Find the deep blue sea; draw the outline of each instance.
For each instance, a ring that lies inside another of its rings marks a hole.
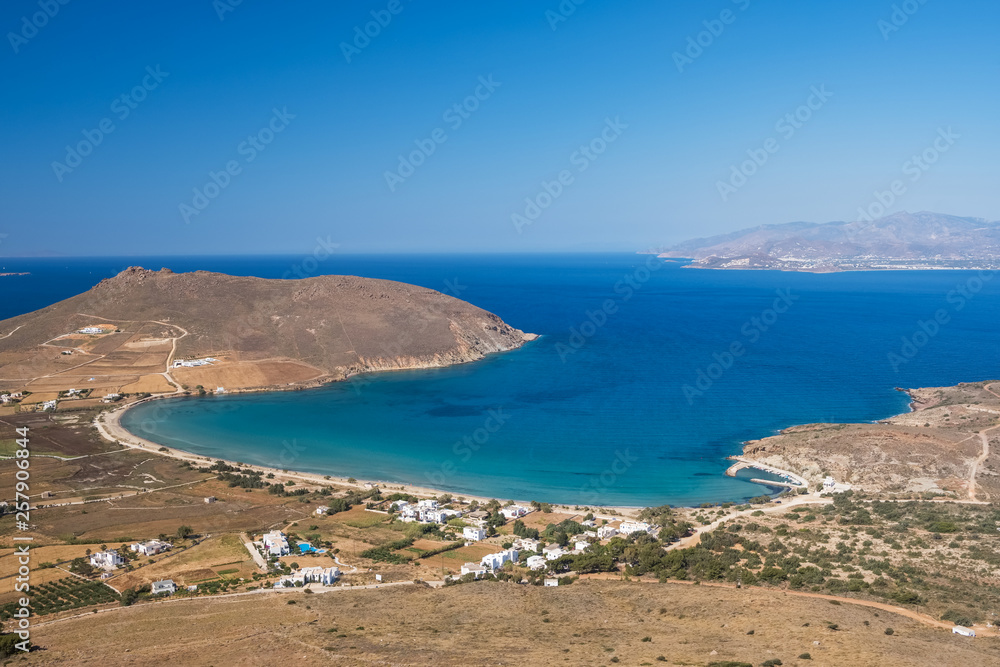
[[[403,281],[450,293],[493,312],[515,327],[543,336],[519,350],[449,369],[383,373],[308,391],[152,402],[128,413],[124,424],[138,435],[202,455],[341,476],[415,483],[467,494],[583,504],[683,504],[742,499],[768,490],[749,481],[723,477],[726,456],[740,451],[742,441],[765,436],[790,425],[821,421],[874,421],[906,410],[907,397],[895,387],[938,386],[1000,377],[997,341],[1000,322],[1000,280],[973,272],[938,271],[821,274],[693,270],[638,254],[540,255],[334,256],[320,262],[301,257],[176,257],[116,259],[3,259],[1,271],[31,271],[30,277],[0,277],[0,319],[33,310],[82,291],[131,264],[279,278],[290,271],[306,274],[350,274]]]

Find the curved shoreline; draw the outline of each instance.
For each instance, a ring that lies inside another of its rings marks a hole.
[[[532,500],[503,498],[450,491],[403,482],[353,478],[291,470],[286,471],[268,466],[239,462],[234,460],[203,456],[154,442],[132,433],[121,424],[121,419],[127,411],[139,405],[160,399],[186,397],[176,393],[152,396],[99,414],[92,423],[105,440],[130,448],[150,451],[163,456],[202,465],[220,460],[230,465],[235,465],[264,474],[273,473],[276,479],[293,480],[324,486],[334,484],[366,490],[374,485],[386,490],[397,490],[419,496],[435,497],[445,494],[485,503],[495,499],[500,501],[513,500],[517,503],[528,505]],[[597,517],[611,520],[631,517],[646,506],[602,506],[589,506]],[[556,510],[575,513],[574,507],[582,506],[562,503],[548,503]],[[255,390],[242,393],[261,393],[269,390]],[[291,387],[286,390],[303,389],[305,387]],[[609,511],[619,512],[617,516],[608,514]]]
[[[239,466],[265,474],[272,473],[278,478],[322,485],[336,484],[366,490],[372,486],[395,490],[419,496],[435,497],[446,494],[484,503],[494,499],[502,501],[513,500],[519,504],[529,504],[532,500],[494,497],[473,493],[461,492],[414,484],[402,481],[367,479],[322,474],[289,469],[287,471],[269,466],[242,462],[232,459],[204,456],[153,441],[134,434],[122,425],[121,419],[129,410],[142,404],[162,399],[197,398],[184,392],[154,395],[99,414],[93,423],[98,432],[104,439],[130,448],[147,450],[171,458],[201,465],[210,464],[220,460],[229,465]],[[552,508],[572,513],[576,512],[573,508],[587,506],[600,518],[615,519],[623,516],[614,517],[601,512],[614,511],[628,518],[648,505],[587,505],[571,503],[549,502]],[[295,386],[235,391],[230,393],[263,393],[314,389],[343,380],[335,380],[312,386]],[[764,481],[744,480],[757,484],[765,489],[777,487]],[[798,474],[790,471],[775,473],[794,479],[802,479]],[[696,509],[698,505],[674,505],[678,509]],[[746,461],[751,467],[758,466],[750,460]],[[738,455],[724,457],[731,460]]]
[[[292,470],[287,471],[264,465],[242,463],[234,460],[208,457],[154,442],[134,434],[121,424],[121,418],[130,408],[159,399],[174,398],[196,398],[187,392],[179,391],[151,396],[100,414],[93,423],[103,438],[134,448],[139,448],[200,465],[220,460],[232,465],[239,464],[246,468],[290,480],[297,480],[320,485],[336,484],[362,489],[368,485],[394,489],[420,496],[438,496],[445,494],[486,502],[495,498],[474,493],[459,492],[409,483],[404,481],[365,479]],[[278,392],[314,389],[349,379],[354,376],[390,372],[389,370],[355,372],[345,377],[291,385],[234,390],[226,394]],[[744,455],[743,450],[748,441],[742,441],[739,450],[725,459],[742,462],[749,467],[755,467],[803,483],[793,488],[808,488],[808,484],[799,473],[779,469]],[[586,505],[594,509],[631,514],[646,507],[634,505]],[[914,411],[912,390],[895,387],[897,391],[907,394],[911,401],[906,410],[871,422],[876,424],[884,419]],[[572,512],[574,507],[583,507],[579,504],[549,503],[553,507]],[[764,480],[748,480],[765,488],[776,489],[786,484],[769,484]],[[391,370],[425,370],[425,367],[410,367]],[[678,508],[695,509],[697,505],[679,505]],[[527,499],[514,499],[519,503],[529,503]],[[795,424],[785,428],[792,428],[808,424]],[[446,368],[451,365],[433,367]],[[502,501],[509,499],[496,497]],[[347,479],[356,479],[353,483]],[[531,341],[541,336],[534,336]]]

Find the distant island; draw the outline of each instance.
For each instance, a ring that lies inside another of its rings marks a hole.
[[[0,272],[0,277],[9,276],[20,276],[31,275],[27,272],[2,272],[1,274]]]
[[[707,238],[691,240],[657,252],[659,257],[691,259],[690,268],[723,269],[751,269],[820,272],[867,270],[966,269],[990,270],[1000,268],[1000,222],[928,212],[910,213],[902,212],[871,221],[814,223],[802,222],[761,226]]]

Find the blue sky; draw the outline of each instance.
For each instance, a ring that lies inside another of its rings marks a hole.
[[[908,187],[887,210],[926,210],[1000,220],[997,175],[1000,48],[995,37],[1000,5],[987,0],[910,0],[898,3],[871,1],[768,3],[758,0],[687,2],[433,2],[422,0],[281,3],[252,0],[100,3],[8,0],[0,9],[3,156],[0,166],[0,255],[309,253],[319,237],[337,242],[342,252],[509,252],[635,250],[765,223],[853,220],[898,178]],[[912,181],[903,164],[926,150],[935,160]],[[798,126],[776,123],[799,112]],[[951,142],[933,142],[950,128]]]

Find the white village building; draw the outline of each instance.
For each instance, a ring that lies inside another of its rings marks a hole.
[[[520,550],[525,551],[537,552],[541,544],[539,540],[532,538],[520,538],[514,541],[513,545]]]
[[[546,568],[547,559],[543,556],[539,555],[535,555],[529,557],[526,562],[527,566],[532,570],[540,570]]]
[[[262,540],[264,548],[268,555],[275,556],[283,556],[290,553],[290,548],[286,536],[279,531],[275,530],[264,534]]]
[[[506,562],[517,562],[519,554],[516,549],[512,548],[496,553],[487,555],[481,559],[481,564],[486,568],[490,570],[496,570],[502,568]]]
[[[115,551],[108,550],[91,554],[90,559],[90,564],[95,567],[107,570],[111,570],[123,565],[125,562],[123,557]]]
[[[463,535],[464,539],[472,541],[480,541],[486,538],[486,531],[481,528],[468,526],[463,528]]]
[[[149,541],[138,543],[133,543],[130,547],[131,550],[145,556],[152,556],[163,552],[172,548],[172,544],[158,540],[149,540]]]
[[[154,595],[164,594],[169,595],[175,593],[177,588],[175,582],[169,579],[168,580],[154,581],[151,586],[151,594]]]
[[[462,565],[460,572],[464,575],[472,573],[476,579],[485,574],[486,574],[487,570],[484,566],[478,563],[466,563]]]
[[[552,544],[543,548],[542,555],[548,560],[555,560],[567,553],[563,548],[557,544]]]
[[[182,360],[178,359],[173,361],[173,368],[188,367],[197,367],[209,365],[218,360],[211,357],[197,360]]]
[[[532,509],[517,505],[512,505],[501,508],[500,512],[508,520],[519,518],[529,513]]]
[[[634,533],[643,532],[652,533],[655,529],[655,527],[645,522],[622,521],[619,527],[619,532],[624,535],[630,535]]]
[[[603,540],[608,539],[617,535],[619,531],[615,528],[610,526],[602,526],[597,529],[597,534],[598,538]]]
[[[837,483],[832,476],[826,476],[823,482],[823,493],[842,493],[851,490],[852,486],[846,483]]]
[[[303,586],[310,583],[318,583],[324,585],[332,585],[340,578],[340,573],[339,568],[335,567],[324,568],[317,566],[301,568],[292,574],[282,578],[275,584],[275,588],[289,587],[298,585]]]

